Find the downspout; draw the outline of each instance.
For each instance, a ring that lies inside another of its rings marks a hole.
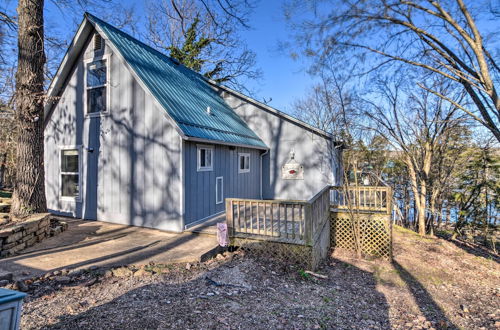
[[[260,155],[260,199],[263,200],[263,157],[269,153],[269,149],[268,148],[265,152]]]

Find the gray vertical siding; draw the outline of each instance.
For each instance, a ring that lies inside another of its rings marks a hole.
[[[51,211],[76,217],[176,231],[181,231],[183,226],[180,197],[180,183],[181,141],[178,134],[163,110],[152,97],[139,84],[117,54],[112,54],[112,50],[106,47],[104,52],[110,55],[110,74],[109,81],[111,107],[108,115],[95,118],[86,117],[84,113],[84,65],[83,60],[93,56],[87,43],[87,49],[77,62],[62,94],[45,129],[45,151],[46,185],[48,206]],[[78,202],[62,201],[59,197],[59,147],[72,145],[82,145],[82,200]],[[85,148],[93,148],[94,152],[90,153]]]
[[[217,177],[223,176],[224,193],[223,197],[228,198],[232,197],[257,199],[260,198],[260,157],[261,151],[253,149],[209,144],[188,142],[186,141],[184,145],[185,165],[184,163],[185,175],[185,224],[187,225],[195,223],[205,218],[225,210],[225,203],[216,204],[215,187]],[[213,171],[197,171],[197,145],[204,146],[212,146],[214,149],[213,161]],[[250,173],[238,173],[238,153],[250,153]]]
[[[263,195],[264,199],[308,199],[320,190],[327,184],[334,184],[339,181],[338,175],[333,167],[338,165],[340,154],[334,148],[331,140],[298,125],[236,95],[228,92],[221,92],[224,99],[249,126],[270,148],[269,154],[264,156],[263,169],[264,178]],[[281,175],[281,168],[290,158],[290,153],[293,149],[295,153],[295,160],[304,166],[304,180],[282,180]]]

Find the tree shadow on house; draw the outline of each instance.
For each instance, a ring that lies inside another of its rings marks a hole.
[[[179,268],[177,274],[122,278],[115,284],[111,278],[95,285],[106,287],[107,295],[102,294],[100,288],[91,288],[84,298],[72,296],[68,301],[69,306],[76,306],[75,310],[56,316],[58,322],[46,328],[65,329],[84,329],[96,327],[116,329],[155,328],[330,328],[390,328],[389,306],[384,295],[376,290],[377,284],[373,274],[346,263],[337,262],[335,267],[327,266],[320,271],[329,275],[329,279],[324,280],[303,276],[299,269],[274,262],[246,258],[225,262],[210,270],[198,269],[192,274]],[[105,302],[89,309],[83,300],[95,300],[97,295]],[[184,273],[186,279],[179,279],[178,275]]]

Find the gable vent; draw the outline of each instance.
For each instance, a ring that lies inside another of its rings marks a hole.
[[[98,51],[102,49],[102,37],[98,34],[96,33],[94,36],[94,51]]]

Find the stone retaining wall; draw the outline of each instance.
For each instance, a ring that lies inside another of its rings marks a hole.
[[[11,256],[36,243],[41,241],[47,237],[54,236],[68,228],[66,223],[59,223],[56,219],[51,219],[51,215],[47,213],[30,216],[26,221],[6,228],[0,229],[0,258]]]

